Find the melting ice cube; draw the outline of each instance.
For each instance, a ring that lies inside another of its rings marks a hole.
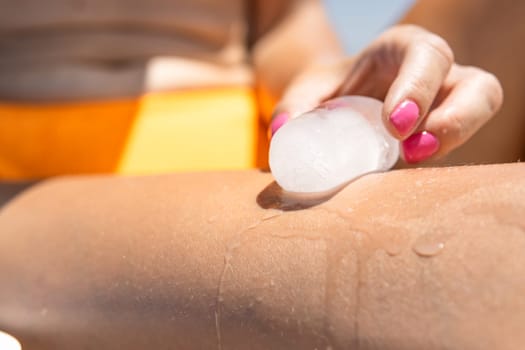
[[[291,192],[323,192],[328,191],[367,173],[388,170],[395,164],[399,155],[399,145],[397,140],[391,136],[385,128],[381,119],[382,103],[372,98],[357,96],[346,96],[330,101],[327,106],[316,109],[291,120],[281,127],[273,137],[270,145],[269,160],[271,171],[278,184],[284,189]]]

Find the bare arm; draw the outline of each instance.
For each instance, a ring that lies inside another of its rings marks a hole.
[[[318,0],[305,0],[273,1],[252,0],[254,17],[253,26],[253,60],[255,67],[258,89],[260,96],[265,117],[269,117],[275,102],[282,97],[284,90],[297,75],[314,66],[340,59],[344,56],[343,50],[332,27],[328,21],[322,1]]]
[[[137,178],[67,178],[47,181],[33,187],[4,206],[0,214],[0,328],[16,335],[27,349],[62,349],[90,346],[101,349],[122,348],[260,349],[331,348],[425,349],[516,349],[524,345],[525,294],[525,218],[525,167],[521,164],[495,166],[405,170],[367,176],[353,183],[325,203],[303,210],[277,210],[297,208],[297,204],[279,192],[268,175],[258,172],[187,174]]]

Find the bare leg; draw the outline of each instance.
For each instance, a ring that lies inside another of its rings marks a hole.
[[[186,349],[423,349],[519,349],[525,345],[525,254],[525,165],[519,164],[490,166],[404,170],[366,176],[353,183],[327,201],[303,210],[283,210],[266,208],[297,209],[271,182],[271,176],[257,171],[175,175],[135,178],[102,177],[57,179],[40,183],[7,203],[0,212],[0,328],[18,337],[27,349],[123,348]]]

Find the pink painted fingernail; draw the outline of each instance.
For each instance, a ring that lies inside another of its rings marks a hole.
[[[409,133],[415,125],[419,117],[419,108],[415,102],[410,100],[406,100],[397,106],[397,107],[392,113],[389,118],[393,126],[394,126],[401,136],[403,136]]]
[[[411,136],[402,142],[402,147],[405,160],[409,163],[416,163],[424,160],[428,158],[438,151],[440,144],[438,139],[432,133],[425,131],[418,133]]]
[[[270,134],[269,136],[272,137],[277,131],[280,128],[288,121],[289,117],[290,116],[288,112],[281,112],[276,115],[273,119],[271,123],[269,128]]]
[[[343,98],[336,98],[324,102],[319,105],[319,107],[324,108],[330,110],[343,107],[347,107],[349,105],[347,101]]]

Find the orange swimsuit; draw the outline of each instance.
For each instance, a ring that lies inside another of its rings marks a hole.
[[[62,174],[97,173],[141,174],[181,171],[232,169],[244,169],[265,165],[266,139],[259,121],[254,95],[251,88],[231,87],[148,94],[140,98],[112,101],[39,104],[0,103],[0,180],[39,178]]]
[[[0,0],[1,37],[0,78],[0,180],[39,178],[64,174],[97,173],[141,174],[179,171],[192,171],[251,168],[265,165],[267,139],[260,120],[253,90],[253,76],[248,43],[250,20],[245,1],[187,0],[95,0],[79,3],[68,0],[50,0],[46,7],[36,0],[16,1]],[[44,103],[21,102],[17,101],[49,101]],[[117,96],[142,96],[124,99]]]

